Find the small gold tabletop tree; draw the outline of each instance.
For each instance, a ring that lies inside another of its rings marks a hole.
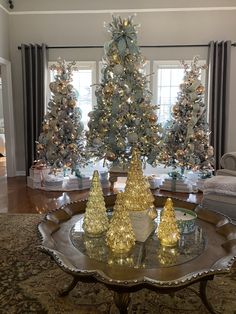
[[[109,248],[115,253],[120,254],[128,253],[135,244],[135,235],[131,223],[128,211],[126,209],[123,203],[123,191],[117,194],[116,204],[115,202],[113,215],[106,236],[106,242]]]
[[[134,148],[132,152],[132,156],[126,184],[125,191],[124,201],[125,205],[129,211],[141,211],[150,209],[154,207],[154,198],[151,192],[147,179],[143,176],[142,165],[140,157],[138,150]]]
[[[166,246],[175,246],[180,238],[180,233],[177,224],[174,207],[173,208],[173,203],[171,198],[168,198],[161,214],[161,220],[159,226],[157,230],[157,235],[160,241],[161,245]]]
[[[86,234],[92,236],[99,236],[105,232],[106,232],[108,228],[108,223],[109,225],[104,199],[98,171],[96,169],[93,174],[93,176],[90,190],[87,204],[84,217],[83,228]]]

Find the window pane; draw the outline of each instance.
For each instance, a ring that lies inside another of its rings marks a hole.
[[[85,65],[81,70],[78,65],[78,70],[74,70],[73,72],[72,81],[71,83],[76,91],[77,91],[77,106],[81,109],[82,113],[82,121],[84,125],[84,128],[87,129],[87,124],[89,120],[88,114],[92,109],[92,88],[91,86],[93,82],[92,81],[92,74],[93,76],[92,69],[88,68],[84,69]],[[52,70],[48,70],[51,72],[49,72],[50,82],[54,81],[54,74],[56,74],[57,73]],[[51,99],[52,95],[50,92],[49,99],[50,97]]]
[[[167,61],[166,65],[163,63],[157,64],[156,72],[157,78],[157,86],[153,87],[155,88],[154,93],[157,103],[160,107],[157,112],[158,114],[158,122],[163,124],[169,119],[171,119],[171,109],[177,100],[178,94],[180,90],[179,86],[183,82],[184,70],[180,65],[178,61],[172,63]],[[200,79],[202,80],[203,85],[205,85],[204,79],[205,75],[205,70],[201,71],[201,75]]]
[[[84,124],[85,129],[87,129],[87,124],[89,119],[88,114],[92,109],[92,86],[91,88],[92,82],[92,70],[88,69],[89,70],[80,70],[80,69],[77,71],[73,71],[73,79],[72,83],[74,87],[77,91],[78,93],[78,97],[77,106],[81,109],[82,113],[82,121]]]

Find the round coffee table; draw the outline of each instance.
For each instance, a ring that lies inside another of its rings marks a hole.
[[[231,266],[236,259],[236,226],[230,223],[230,219],[220,214],[177,199],[173,199],[174,206],[194,210],[197,214],[197,224],[194,233],[182,235],[177,248],[164,248],[160,246],[155,234],[151,235],[145,243],[137,243],[132,251],[127,256],[118,256],[111,253],[105,244],[104,237],[96,238],[87,237],[83,232],[82,226],[83,216],[87,201],[83,200],[69,204],[47,214],[44,219],[38,226],[42,241],[40,249],[51,256],[62,270],[73,276],[72,283],[60,295],[66,295],[74,288],[79,281],[88,282],[99,281],[115,292],[114,301],[121,313],[127,313],[130,299],[130,293],[146,288],[162,293],[171,293],[200,281],[200,295],[203,302],[210,312],[215,313],[206,296],[206,288],[208,280],[212,280],[214,275],[229,272]],[[106,207],[111,211],[115,201],[116,195],[105,196]],[[155,207],[162,207],[166,201],[166,197],[155,196]]]

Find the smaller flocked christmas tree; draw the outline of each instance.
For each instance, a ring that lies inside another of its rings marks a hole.
[[[128,212],[124,205],[123,198],[123,191],[117,194],[116,204],[115,202],[113,215],[106,236],[106,242],[108,246],[114,253],[121,254],[129,252],[131,248],[135,245],[135,237]]]
[[[182,63],[184,67],[184,77],[183,82],[180,86],[180,91],[178,95],[176,104],[172,108],[172,119],[165,125],[166,131],[163,140],[164,143],[160,159],[166,166],[170,166],[174,168],[180,167],[182,170],[186,169],[199,170],[204,173],[213,170],[214,159],[213,156],[213,148],[209,143],[209,129],[207,121],[207,116],[206,107],[204,101],[204,94],[205,90],[200,80],[201,71],[206,68],[206,65],[202,66],[198,64],[199,58],[195,56],[191,64],[191,66],[183,61]]]
[[[86,234],[87,234],[91,236],[99,236],[105,232],[108,228],[108,219],[102,189],[99,177],[99,173],[96,169],[93,174],[93,176],[91,186],[84,216],[83,228]]]
[[[140,155],[137,149],[133,149],[131,161],[125,188],[124,196],[124,200],[126,208],[130,211],[138,211],[149,210],[153,208],[154,198],[150,189],[149,184],[146,178],[144,177],[142,169],[142,164],[140,159]]]
[[[171,198],[168,198],[163,209],[161,213],[161,220],[157,230],[157,235],[160,241],[161,245],[166,246],[175,246],[180,238],[180,233],[178,228],[176,219],[175,212]]]
[[[37,163],[46,165],[51,167],[52,171],[55,172],[59,169],[64,168],[69,168],[75,171],[78,165],[82,165],[85,161],[83,126],[81,119],[81,112],[76,105],[77,98],[75,89],[71,83],[72,79],[72,71],[76,64],[73,62],[67,64],[64,60],[58,59],[57,63],[51,66],[54,73],[54,80],[49,86],[52,93],[52,98],[48,104],[48,111],[44,118],[42,126],[42,132],[39,137],[36,147],[37,153]]]

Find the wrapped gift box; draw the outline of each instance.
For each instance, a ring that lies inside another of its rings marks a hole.
[[[37,168],[33,166],[33,167],[30,168],[29,174],[30,178],[31,178],[35,181],[41,182],[45,176],[46,177],[50,172],[50,168],[49,167]]]

